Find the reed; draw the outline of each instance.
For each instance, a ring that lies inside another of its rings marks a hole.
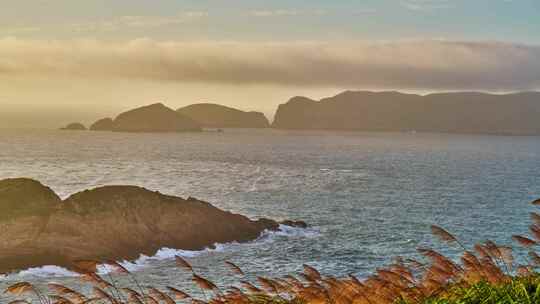
[[[204,299],[199,299],[171,285],[164,290],[151,286],[142,287],[134,274],[115,261],[75,261],[73,267],[80,275],[80,280],[91,287],[93,294],[87,295],[59,284],[51,283],[45,293],[29,282],[20,282],[8,287],[4,292],[18,299],[8,304],[29,304],[31,300],[21,299],[25,295],[32,295],[34,303],[45,304],[171,304],[180,303],[203,304],[401,304],[516,303],[540,303],[540,274],[536,272],[540,266],[540,255],[535,251],[540,242],[540,214],[531,213],[530,236],[514,235],[510,238],[516,243],[516,247],[503,246],[489,240],[467,248],[453,235],[443,228],[435,225],[431,226],[431,233],[448,246],[458,245],[462,251],[458,262],[430,248],[418,248],[419,260],[397,257],[393,263],[383,268],[376,269],[372,275],[362,280],[352,275],[341,278],[326,276],[310,265],[303,265],[303,272],[295,275],[288,274],[280,278],[258,277],[254,283],[246,280],[244,271],[236,264],[230,261],[224,262],[232,274],[241,279],[239,287],[219,288],[216,284],[199,274],[187,260],[176,256],[176,265],[180,271],[190,273],[192,282],[204,293]],[[130,276],[133,286],[118,286],[116,276]],[[112,270],[106,279],[97,273],[98,266],[105,264]],[[540,199],[532,203],[540,208]],[[520,259],[515,256],[526,257]]]

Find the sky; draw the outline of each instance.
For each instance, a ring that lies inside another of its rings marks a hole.
[[[271,118],[277,106],[297,94],[317,99],[336,94],[343,90],[396,90],[421,93],[464,90],[503,92],[540,89],[540,0],[366,0],[362,1],[284,0],[263,1],[215,0],[0,0],[0,127],[13,126],[53,125],[64,121],[81,120],[87,123],[102,116],[113,116],[122,110],[159,101],[175,108],[197,102],[214,102],[249,110],[260,110]]]

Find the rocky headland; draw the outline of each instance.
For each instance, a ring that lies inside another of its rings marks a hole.
[[[101,260],[134,260],[142,254],[152,255],[164,247],[188,250],[201,250],[216,243],[243,242],[255,240],[266,230],[279,230],[279,223],[269,219],[252,220],[244,216],[221,210],[206,202],[193,198],[184,199],[134,186],[106,186],[74,194],[62,201],[51,189],[34,180],[23,178],[0,180],[0,255],[0,272],[9,272],[47,265],[57,265],[71,269],[73,261],[84,259]],[[306,223],[289,221],[289,225],[304,227]]]
[[[508,94],[491,94],[472,92],[441,93],[425,95],[409,94],[394,92],[347,91],[334,96],[317,101],[304,97],[295,97],[278,107],[272,127],[280,129],[318,130],[349,130],[402,132],[407,131],[521,135],[540,135],[540,92],[524,92]]]

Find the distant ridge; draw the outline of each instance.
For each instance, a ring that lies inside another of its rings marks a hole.
[[[201,126],[196,122],[167,107],[161,103],[153,104],[137,108],[121,113],[113,120],[109,118],[100,119],[90,126],[90,130],[95,131],[137,132],[174,132],[201,131]]]
[[[346,91],[333,97],[325,98],[318,101],[299,96],[291,98],[288,102],[279,106],[272,127],[280,129],[325,130],[398,131],[465,133],[523,135],[540,135],[540,92],[524,92],[500,95],[474,92],[440,93],[425,95],[407,94],[393,91],[381,92],[359,91]]]
[[[197,103],[178,109],[177,112],[196,121],[204,127],[207,128],[268,128],[270,125],[266,117],[261,112],[247,112],[221,105],[209,103]]]
[[[114,121],[110,118],[105,118],[101,119],[92,124],[89,129],[92,131],[109,131],[113,130],[114,126]]]

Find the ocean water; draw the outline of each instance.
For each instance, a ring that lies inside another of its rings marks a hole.
[[[22,130],[0,130],[0,178],[32,177],[51,187],[63,198],[84,189],[113,184],[131,184],[183,197],[192,196],[208,201],[219,207],[255,218],[298,219],[311,224],[309,229],[283,228],[282,232],[265,234],[250,244],[218,244],[216,248],[198,252],[188,252],[166,247],[152,257],[147,257],[125,264],[146,285],[161,287],[172,285],[197,294],[187,273],[175,268],[173,258],[176,253],[187,257],[199,273],[222,286],[231,286],[241,279],[229,273],[223,262],[229,259],[242,267],[250,280],[260,276],[277,276],[300,271],[304,262],[314,266],[326,275],[344,276],[350,273],[363,277],[381,266],[390,263],[395,256],[416,256],[416,247],[431,246],[451,255],[457,251],[440,244],[431,236],[429,226],[436,223],[452,232],[468,246],[488,238],[502,244],[511,244],[511,234],[527,233],[530,211],[535,210],[528,202],[540,197],[540,137],[512,137],[471,135],[258,130],[227,130],[223,133],[207,132],[196,134],[141,134]],[[77,277],[63,269],[51,265],[38,269],[32,269],[0,278],[0,289],[15,281],[26,280],[39,284],[52,281],[78,287]]]

